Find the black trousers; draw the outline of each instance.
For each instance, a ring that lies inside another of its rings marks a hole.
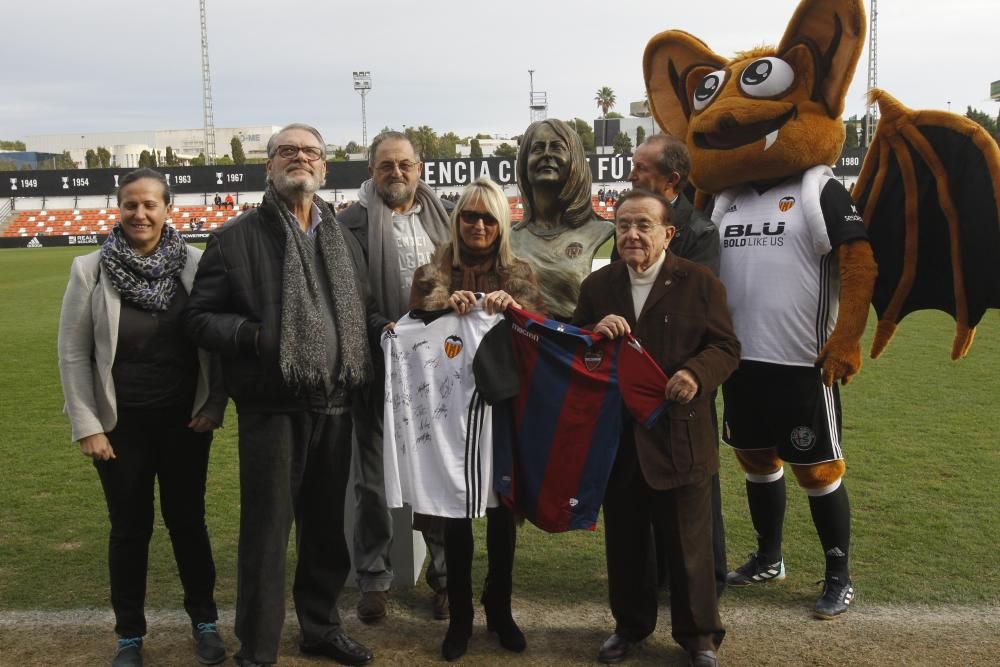
[[[486,543],[488,562],[487,576],[482,599],[488,616],[495,613],[510,615],[513,563],[516,546],[516,527],[513,515],[507,507],[501,506],[486,509],[487,525]],[[444,523],[444,548],[448,570],[447,589],[449,597],[449,612],[453,624],[466,625],[470,631],[474,614],[473,607],[472,570],[474,543],[471,519],[445,518]]]
[[[297,564],[293,587],[293,596],[303,644],[315,644],[340,631],[341,623],[336,606],[351,565],[343,530],[344,504],[351,457],[351,415],[328,415],[303,411],[288,413],[264,413],[244,412],[239,415],[240,491],[241,507],[235,632],[242,644],[237,657],[260,663],[276,663],[285,611],[285,573],[287,542],[293,519],[296,527]]]
[[[728,571],[725,536],[724,521],[722,511],[721,488],[719,473],[712,476],[712,507],[713,513],[712,530],[713,548],[715,564],[716,595],[721,598],[726,586],[726,578]],[[654,525],[654,538],[657,557],[657,577],[658,583],[661,587],[669,581],[669,568],[666,556],[667,550],[666,537],[657,531]],[[717,410],[715,398],[718,391],[713,391],[711,403],[712,422],[715,427],[715,438],[717,448],[719,439]]]
[[[719,615],[715,586],[712,535],[711,478],[665,491],[651,489],[642,475],[631,434],[627,431],[623,436],[604,500],[605,538],[611,611],[616,621],[616,633],[632,641],[641,640],[653,632],[657,619],[657,578],[651,524],[664,536],[670,578],[672,637],[689,652],[717,649],[725,634]]]
[[[116,618],[115,632],[121,637],[138,637],[147,633],[144,610],[149,544],[154,524],[154,483],[159,480],[161,512],[169,534],[184,593],[184,606],[193,624],[215,622],[217,618],[214,590],[216,574],[205,518],[205,487],[212,433],[195,433],[186,426],[190,419],[190,408],[182,409],[120,409],[116,426],[107,436],[116,456],[113,460],[94,462],[103,487],[111,524],[108,553],[112,604]]]

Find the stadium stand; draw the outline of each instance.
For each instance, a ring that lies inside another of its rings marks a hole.
[[[76,235],[85,234],[105,234],[120,218],[119,209],[115,208],[100,209],[27,210],[19,212],[3,232],[2,236],[7,237]],[[171,209],[167,222],[182,232],[200,231],[209,231],[218,227],[237,215],[239,211],[219,209],[213,206],[176,206]]]
[[[101,209],[79,209],[33,210],[20,211],[0,234],[3,237],[62,236],[86,234],[105,234],[119,220],[120,214],[117,208]],[[238,215],[241,211],[209,206],[174,206],[167,221],[181,232],[211,231]],[[512,221],[516,223],[522,220],[524,211],[523,204],[519,197],[510,197]],[[615,209],[600,202],[594,196],[593,203],[595,211],[603,218],[613,219]]]

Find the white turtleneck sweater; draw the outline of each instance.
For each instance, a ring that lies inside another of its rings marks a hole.
[[[630,279],[632,298],[635,310],[635,315],[637,321],[654,283],[654,282],[660,271],[666,256],[665,250],[656,261],[643,272],[636,271],[631,266],[627,266]]]

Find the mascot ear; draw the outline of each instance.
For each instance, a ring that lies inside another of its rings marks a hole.
[[[643,67],[650,109],[658,124],[671,135],[682,138],[686,136],[688,122],[692,111],[691,102],[694,91],[701,79],[711,72],[722,68],[727,61],[713,52],[702,42],[686,32],[673,30],[660,33],[650,40],[644,52]]]
[[[814,101],[823,102],[831,119],[839,117],[843,112],[844,100],[864,44],[865,32],[865,18],[863,0],[802,0],[791,20],[779,46],[778,53],[783,54],[799,44],[804,45],[812,52],[816,68],[815,82],[811,96]]]

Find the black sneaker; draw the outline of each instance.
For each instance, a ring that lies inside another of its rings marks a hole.
[[[143,661],[141,652],[143,640],[141,636],[131,638],[119,638],[117,642],[116,652],[112,662],[112,667],[142,667]]]
[[[829,574],[823,581],[824,586],[822,594],[815,606],[814,617],[829,621],[846,612],[855,595],[854,583],[848,578]]]
[[[769,563],[760,558],[759,553],[755,552],[750,554],[747,562],[735,570],[728,573],[726,577],[726,582],[729,586],[740,587],[776,581],[785,579],[785,569],[782,557],[776,562]]]
[[[192,636],[196,643],[195,651],[198,662],[204,665],[213,665],[223,662],[226,658],[226,646],[218,631],[216,623],[198,623],[192,627]]]

